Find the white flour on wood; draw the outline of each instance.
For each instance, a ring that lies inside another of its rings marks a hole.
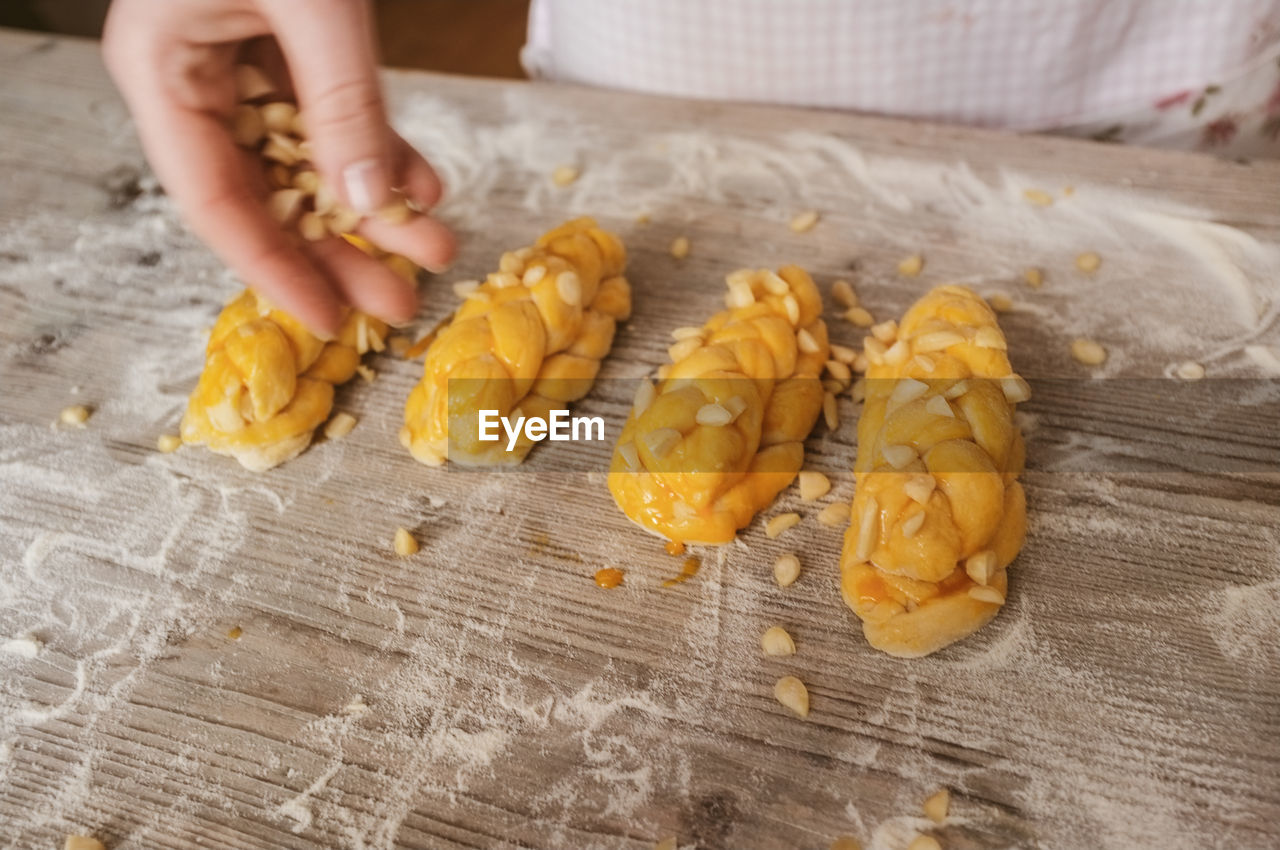
[[[906,664],[868,651],[834,587],[839,532],[815,525],[816,506],[787,493],[773,511],[800,510],[806,525],[770,542],[754,527],[740,546],[707,553],[697,578],[673,590],[657,586],[681,564],[619,518],[603,494],[596,515],[565,520],[550,501],[600,484],[513,472],[425,471],[395,444],[399,408],[421,365],[378,358],[378,383],[339,389],[338,404],[361,420],[345,441],[319,443],[280,472],[257,477],[201,450],[155,454],[155,436],[174,429],[200,366],[205,331],[236,286],[181,227],[165,198],[144,192],[129,208],[71,223],[39,220],[0,235],[4,282],[27,296],[5,331],[6,375],[49,356],[92,378],[75,397],[97,407],[86,431],[51,429],[48,422],[0,422],[0,738],[0,784],[39,762],[44,793],[8,831],[14,836],[98,823],[98,795],[137,796],[115,761],[120,739],[143,737],[130,751],[152,776],[174,778],[165,808],[145,805],[134,843],[162,843],[171,825],[273,812],[282,842],[295,832],[369,850],[431,838],[430,812],[480,811],[509,825],[507,839],[543,846],[646,848],[665,834],[716,847],[719,824],[751,821],[789,773],[771,762],[775,744],[803,752],[824,784],[781,790],[806,812],[795,820],[798,838],[815,847],[848,830],[880,850],[899,850],[924,826],[918,802],[941,785],[954,790],[954,828],[983,832],[1016,819],[1030,825],[1025,847],[1066,836],[1088,847],[1197,847],[1189,814],[1171,803],[1190,799],[1258,835],[1260,810],[1277,807],[1232,760],[1195,761],[1249,747],[1229,719],[1244,697],[1207,691],[1175,661],[1277,671],[1277,538],[1264,526],[1239,537],[1240,552],[1273,552],[1224,564],[1210,532],[1236,527],[1227,501],[1195,527],[1137,484],[1076,475],[1029,483],[1032,527],[1007,609],[982,634],[935,657]],[[887,319],[914,297],[893,269],[902,256],[922,252],[930,282],[946,275],[1015,297],[1008,323],[1035,330],[1045,374],[1084,375],[1067,350],[1074,336],[1097,337],[1113,355],[1095,374],[1160,376],[1172,361],[1199,360],[1213,377],[1256,377],[1279,371],[1280,252],[1202,211],[1113,186],[865,154],[851,141],[796,130],[756,137],[655,129],[620,146],[607,129],[513,91],[505,120],[477,123],[448,99],[415,96],[398,104],[398,127],[434,161],[451,192],[440,213],[461,230],[463,250],[451,280],[482,275],[498,256],[567,214],[592,214],[625,232],[640,290],[677,233],[698,247],[723,238],[707,213],[729,209],[778,226],[772,242],[741,244],[731,263],[804,262],[824,283],[850,273],[866,307]],[[1123,592],[1113,572],[1172,539],[1207,549],[1204,573],[1171,575],[1153,557],[1149,596]],[[856,210],[863,225],[839,249],[789,233],[786,222],[808,207],[824,213],[817,229],[840,226],[839,210]],[[790,672],[811,687],[813,715],[801,723],[773,703],[772,682]],[[801,651],[785,663],[760,657],[759,633],[776,622],[791,630]],[[802,578],[783,592],[769,566],[785,550],[801,554]],[[400,524],[415,530],[424,548],[410,560],[390,554],[390,534]],[[628,583],[610,596],[589,579],[604,564],[625,567]],[[424,328],[453,306],[445,284],[427,288]],[[845,499],[852,454],[818,458]],[[1126,506],[1144,499],[1172,531],[1135,526]],[[1080,252],[1098,251],[1104,266],[1090,278],[1072,265]],[[565,162],[582,171],[572,186],[555,188],[548,175]],[[1180,646],[1168,622],[1196,623],[1198,645]],[[1042,291],[1020,283],[1024,267],[1048,269]],[[126,349],[108,329],[148,323]],[[493,559],[495,534],[519,549],[505,564]],[[830,675],[848,657],[857,658],[859,682]],[[1027,188],[1054,195],[1048,208],[1027,203]],[[258,724],[247,743],[234,733],[242,716]],[[820,435],[824,454],[844,451]]]

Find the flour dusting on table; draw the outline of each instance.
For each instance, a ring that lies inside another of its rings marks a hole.
[[[1175,661],[1277,671],[1280,539],[1261,522],[1237,539],[1239,559],[1175,592],[1153,561],[1150,596],[1111,593],[1109,551],[1154,552],[1168,535],[1215,558],[1212,533],[1233,526],[1232,508],[1207,504],[1204,525],[1167,532],[1132,526],[1123,509],[1151,492],[1096,475],[1030,480],[1032,527],[1007,608],[982,634],[935,657],[907,664],[870,652],[837,595],[832,571],[840,535],[813,523],[814,506],[786,493],[776,510],[801,510],[808,525],[775,542],[750,529],[741,546],[706,552],[698,578],[671,591],[657,585],[679,565],[599,499],[599,516],[555,520],[555,499],[601,485],[565,474],[426,471],[401,454],[394,438],[399,405],[420,365],[380,358],[376,385],[339,391],[362,424],[343,442],[321,442],[279,472],[256,476],[198,449],[165,456],[150,450],[159,432],[173,430],[200,367],[205,331],[236,285],[179,224],[169,202],[152,187],[126,208],[66,222],[39,217],[0,234],[0,280],[23,296],[1,328],[7,375],[37,387],[44,356],[86,375],[79,398],[97,408],[85,432],[51,427],[56,405],[0,427],[0,786],[37,771],[46,787],[8,834],[33,835],[96,821],[98,795],[144,792],[116,766],[116,742],[136,732],[147,737],[132,757],[179,781],[179,802],[146,810],[127,845],[142,846],[215,810],[233,817],[267,807],[279,832],[252,832],[257,847],[317,834],[348,847],[389,848],[433,834],[425,811],[484,811],[510,833],[458,842],[526,841],[532,846],[647,848],[668,833],[704,847],[724,846],[738,821],[817,847],[850,830],[879,850],[899,850],[930,823],[917,816],[920,801],[939,786],[954,789],[952,828],[991,838],[1015,821],[1030,830],[1017,846],[1129,847],[1149,839],[1166,848],[1199,846],[1172,800],[1187,797],[1257,831],[1260,810],[1278,811],[1232,761],[1200,764],[1206,739],[1227,753],[1245,746],[1230,729],[1241,695],[1206,692]],[[434,161],[450,191],[441,213],[464,237],[456,278],[472,276],[564,214],[592,214],[626,232],[636,288],[673,272],[665,248],[677,232],[699,247],[723,236],[708,211],[738,210],[744,232],[734,263],[805,262],[823,283],[851,274],[865,305],[887,319],[914,297],[892,271],[901,256],[922,251],[928,280],[959,279],[984,292],[1015,292],[1012,339],[1039,340],[1036,363],[1047,374],[1081,375],[1066,349],[1073,336],[1098,337],[1112,354],[1097,376],[1162,376],[1170,363],[1197,359],[1215,379],[1280,373],[1280,250],[1200,209],[1113,186],[1009,172],[866,153],[852,140],[794,129],[755,135],[655,128],[620,143],[610,129],[512,88],[501,120],[481,121],[449,98],[414,95],[397,104],[397,126]],[[778,788],[770,754],[778,741],[804,753],[823,785]],[[793,671],[811,687],[813,715],[802,724],[773,703],[772,681]],[[759,656],[759,633],[777,621],[791,629],[801,650],[785,667]],[[785,546],[798,547],[806,570],[792,589],[777,589],[768,567]],[[795,212],[822,211],[816,232],[858,224],[843,240],[809,240],[786,229]],[[422,536],[421,555],[400,562],[386,546],[398,524]],[[610,596],[589,583],[597,564],[625,565],[628,585]],[[424,327],[453,306],[445,281],[429,283]],[[490,536],[515,541],[524,555],[491,564]],[[1073,271],[1074,255],[1089,249],[1105,259],[1093,277]],[[750,765],[728,779],[716,753],[736,748]],[[141,314],[151,324],[125,347],[111,335]],[[916,240],[924,218],[946,229],[946,247]],[[1173,643],[1168,622],[1196,623],[1196,646]],[[566,162],[582,172],[570,187],[555,187],[549,174]],[[228,733],[241,715],[256,718],[250,746]],[[1050,271],[1042,291],[1018,283],[1031,264]],[[1097,549],[1064,555],[1053,541],[1098,540]],[[831,674],[848,657],[857,658],[857,683]],[[1051,207],[1027,204],[1025,189],[1052,193]],[[1275,518],[1261,502],[1244,500],[1250,516]],[[715,276],[705,279],[709,307],[720,299]],[[827,462],[840,446],[815,436]],[[70,396],[71,386],[41,389],[46,398]],[[793,808],[763,811],[774,795]]]

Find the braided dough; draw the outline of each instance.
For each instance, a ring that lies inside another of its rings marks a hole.
[[[314,430],[328,418],[332,407],[334,386],[350,380],[366,350],[382,351],[387,324],[359,312],[349,313],[336,339],[327,343],[310,333],[297,319],[274,307],[249,288],[224,307],[209,337],[204,370],[191,396],[180,428],[183,443],[206,446],[212,451],[233,456],[249,470],[264,471],[296,456],[310,444]],[[377,257],[412,282],[417,269],[404,258],[380,252],[356,236],[347,239]]]
[[[1013,373],[994,313],[982,299],[962,286],[942,286],[925,295],[905,314],[892,345],[869,339],[866,401],[858,427],[857,486],[841,559],[842,597],[863,621],[863,632],[872,646],[900,658],[925,656],[975,632],[998,614],[1007,590],[1007,569],[1024,543],[1026,521],[1024,492],[1016,479],[1024,467],[1024,443],[1013,419],[1015,404],[1030,395],[1025,381]]]
[[[671,346],[672,364],[659,371],[660,385],[643,384],[614,453],[608,483],[615,500],[626,515],[646,529],[676,541],[709,544],[727,543],[794,480],[803,463],[805,439],[821,411],[824,393],[819,377],[830,351],[820,295],[808,273],[790,265],[777,271],[744,269],[728,276],[727,309],[713,316],[702,329]]]
[[[623,275],[626,259],[624,246],[616,236],[599,228],[591,218],[580,218],[565,223],[540,237],[534,245],[503,255],[499,269],[469,295],[428,349],[423,376],[408,398],[399,439],[420,462],[434,467],[449,460],[466,465],[518,464],[533,446],[524,435],[510,452],[505,441],[487,442],[478,439],[479,410],[496,410],[501,417],[546,417],[549,411],[581,398],[590,390],[603,357],[610,351],[617,322],[630,316],[630,287]]]

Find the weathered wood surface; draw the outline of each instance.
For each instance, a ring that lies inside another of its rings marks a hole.
[[[736,266],[801,261],[824,283],[847,274],[878,318],[896,315],[929,284],[952,278],[1014,294],[1019,307],[1004,319],[1016,365],[1031,378],[1086,378],[1065,351],[1074,335],[1096,336],[1111,349],[1104,377],[1158,378],[1179,359],[1201,359],[1227,392],[1188,396],[1189,416],[1153,381],[1047,382],[1028,406],[1030,532],[1004,613],[978,636],[926,660],[900,662],[870,651],[836,591],[837,534],[814,523],[817,507],[788,492],[778,506],[807,516],[780,540],[766,541],[758,521],[682,587],[659,587],[680,565],[615,509],[598,475],[609,446],[539,447],[524,470],[492,473],[424,469],[404,454],[394,435],[419,364],[376,358],[377,380],[340,389],[338,406],[360,417],[356,431],[264,476],[202,451],[156,454],[156,435],[173,430],[200,365],[204,331],[235,286],[146,183],[137,141],[91,44],[0,33],[0,639],[31,632],[44,644],[36,658],[0,652],[0,845],[54,847],[68,831],[94,831],[114,847],[647,847],[668,834],[699,848],[825,847],[842,832],[883,848],[902,848],[919,827],[918,802],[939,785],[954,789],[953,821],[937,831],[947,848],[1270,847],[1280,840],[1280,505],[1276,471],[1275,381],[1220,382],[1264,376],[1265,348],[1276,348],[1280,167],[786,109],[751,108],[412,74],[389,76],[399,122],[446,173],[463,248],[455,275],[425,283],[422,328],[452,309],[448,280],[475,276],[565,214],[593,212],[625,234],[636,303],[597,389],[580,407],[622,421],[633,378],[663,363],[669,330],[717,309],[723,274]],[[850,498],[854,407],[845,397],[839,432],[812,436],[809,461]],[[787,672],[808,682],[814,712],[802,722],[773,702],[772,682]],[[782,663],[760,657],[759,633],[776,622],[795,634],[800,653]],[[773,584],[769,565],[782,550],[800,553],[806,572],[785,592]],[[97,408],[85,431],[50,428],[60,408],[77,400]],[[397,524],[415,529],[425,548],[405,561],[388,551]],[[557,193],[546,176],[558,161],[579,162],[584,179]],[[627,568],[626,586],[603,592],[590,578],[602,564]],[[1104,268],[1089,280],[1070,269],[1077,251],[1099,250]],[[784,222],[810,206],[824,215],[811,234],[790,234]],[[896,260],[921,250],[928,262],[920,280],[897,278]],[[1025,186],[1051,189],[1060,200],[1046,210],[1022,202]],[[674,234],[689,234],[695,251],[682,263],[665,253]],[[1049,270],[1039,293],[1017,283],[1028,264]],[[858,331],[832,319],[837,341],[856,342]]]

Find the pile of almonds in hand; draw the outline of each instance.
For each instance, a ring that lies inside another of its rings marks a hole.
[[[233,114],[232,129],[235,142],[245,149],[257,152],[262,159],[269,192],[267,204],[273,217],[283,228],[294,230],[306,240],[315,241],[330,235],[342,235],[354,232],[362,216],[339,201],[338,196],[319,174],[311,160],[311,146],[306,137],[304,116],[295,103],[258,66],[243,64],[235,68],[238,103]],[[393,202],[378,212],[377,216],[393,223],[402,223],[419,212],[408,199],[397,193]]]

